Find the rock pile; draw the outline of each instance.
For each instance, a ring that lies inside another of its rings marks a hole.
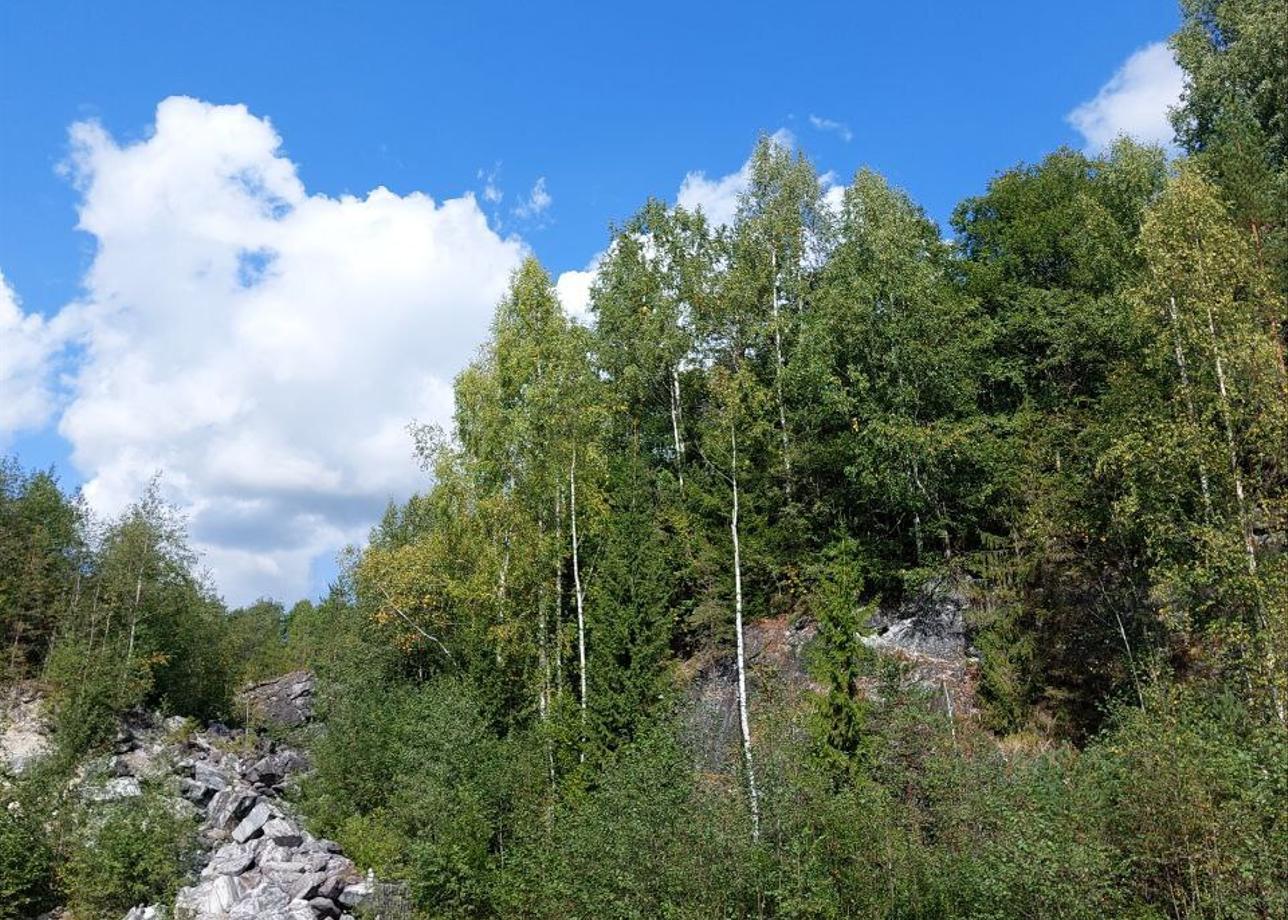
[[[108,755],[85,766],[81,780],[82,796],[93,802],[115,801],[143,795],[143,783],[159,784],[175,792],[174,808],[198,817],[206,861],[194,883],[180,890],[171,909],[161,905],[137,906],[124,920],[314,920],[318,918],[353,920],[353,910],[376,895],[383,901],[389,892],[368,875],[365,879],[336,843],[314,837],[302,825],[282,796],[290,780],[310,767],[307,758],[297,750],[214,723],[196,732],[184,719],[158,720],[141,711],[124,719]],[[294,726],[311,717],[312,678],[305,673],[250,688],[275,706],[270,711]]]
[[[350,912],[373,892],[373,881],[363,877],[335,843],[310,835],[280,797],[289,778],[307,767],[307,760],[296,751],[267,742],[233,754],[245,737],[216,725],[205,732],[192,734],[184,743],[184,754],[174,764],[182,797],[204,811],[202,835],[212,851],[197,883],[179,890],[173,916],[199,920],[312,920],[316,918],[351,918]],[[146,908],[137,908],[127,920],[146,920]]]

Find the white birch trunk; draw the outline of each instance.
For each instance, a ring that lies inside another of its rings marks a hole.
[[[673,365],[671,369],[671,417],[673,432],[674,445],[676,453],[677,476],[681,490],[684,485],[684,443],[680,432],[681,398],[680,385],[677,366]]]
[[[1198,432],[1198,424],[1181,337],[1178,313],[1174,296],[1169,296],[1169,314],[1173,331],[1175,358],[1180,376],[1183,395],[1185,399],[1191,426]],[[1213,512],[1208,475],[1205,462],[1200,452],[1198,460],[1201,490],[1206,516],[1209,521],[1213,518]]]
[[[778,271],[776,250],[771,249],[771,303],[776,361],[775,386],[776,398],[779,417],[784,466],[786,475],[785,489],[788,499],[792,494],[792,471],[789,438],[782,385],[782,377],[785,365],[782,345],[778,288]]]
[[[732,489],[731,528],[733,555],[735,594],[735,612],[737,691],[743,757],[747,780],[753,839],[758,841],[760,830],[759,800],[754,768],[748,711],[741,569],[740,557],[739,520],[739,501],[736,430],[731,427],[732,467],[731,485]]]
[[[584,728],[587,716],[587,670],[584,601],[584,594],[580,575],[576,493],[576,454],[574,450],[570,466],[570,510],[572,561],[577,620],[579,672],[581,720]]]
[[[537,599],[538,617],[538,662],[541,675],[541,683],[538,695],[539,716],[542,722],[547,721],[550,695],[550,670],[548,650],[548,625],[546,612],[544,604],[544,590],[539,590]],[[544,536],[544,526],[539,519],[538,527],[539,535]]]
[[[1227,446],[1248,570],[1253,582],[1256,599],[1258,625],[1265,645],[1265,664],[1272,703],[1280,724],[1288,722],[1288,715],[1278,691],[1278,667],[1273,641],[1263,603],[1258,579],[1256,551],[1250,518],[1247,511],[1244,487],[1238,461],[1229,396],[1213,313],[1209,303],[1206,311]]]
[[[136,589],[131,617],[130,630],[125,663],[125,669],[127,676],[130,666],[135,642],[138,613],[141,597],[141,570],[136,579]]]
[[[564,689],[564,680],[562,672],[563,651],[562,644],[562,614],[564,601],[562,543],[562,490],[560,486],[557,490],[555,506],[556,512],[556,545],[559,549],[555,557],[555,575],[556,601],[554,611],[554,640],[553,644],[555,676],[554,694],[556,698],[561,697]]]

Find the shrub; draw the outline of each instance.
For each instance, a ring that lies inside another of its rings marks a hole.
[[[53,857],[37,817],[16,788],[11,786],[0,792],[0,920],[15,920],[36,915],[52,904],[54,883],[53,872]]]
[[[197,847],[195,820],[176,814],[172,800],[150,790],[143,796],[109,804],[84,806],[74,818],[60,878],[68,907],[77,920],[92,920],[121,915],[136,905],[171,901],[186,875],[191,871]]]

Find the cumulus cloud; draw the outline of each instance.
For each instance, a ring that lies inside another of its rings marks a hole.
[[[590,309],[591,289],[605,254],[601,252],[592,258],[584,270],[571,270],[560,273],[555,284],[556,293],[566,313],[572,318],[585,323],[590,319]]]
[[[736,214],[739,198],[748,185],[750,179],[751,163],[750,157],[737,171],[718,178],[709,178],[703,171],[693,171],[686,174],[679,190],[676,204],[688,210],[701,210],[710,222],[719,226],[731,224]],[[789,148],[795,147],[795,139],[787,129],[781,129],[770,138],[778,145]]]
[[[61,331],[39,314],[24,312],[17,295],[0,272],[0,446],[18,431],[39,427],[48,421],[55,405],[50,383],[51,357],[60,349]]]
[[[1167,110],[1178,103],[1184,86],[1184,74],[1165,42],[1156,42],[1134,52],[1092,99],[1077,106],[1067,117],[1067,121],[1083,136],[1086,151],[1093,154],[1103,151],[1117,138],[1125,135],[1141,142],[1172,146],[1174,135]]]
[[[84,492],[94,508],[110,514],[135,497],[154,470],[163,469],[170,494],[188,514],[194,541],[229,600],[239,603],[265,593],[290,598],[306,591],[311,562],[364,534],[388,498],[405,495],[419,484],[404,425],[412,418],[446,423],[451,413],[451,378],[485,336],[491,312],[526,250],[521,241],[496,234],[472,195],[439,201],[419,192],[401,196],[379,187],[363,197],[331,197],[307,192],[271,124],[239,105],[218,106],[176,96],[158,105],[154,130],[146,140],[121,145],[95,122],[74,125],[69,170],[82,195],[79,227],[95,237],[98,251],[84,281],[86,297],[63,311],[83,347],[58,428],[72,446],[72,463],[88,477]]]
[[[847,143],[853,139],[853,133],[846,123],[810,114],[809,119],[810,124],[817,130],[836,134]]]

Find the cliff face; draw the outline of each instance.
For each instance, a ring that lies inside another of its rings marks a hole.
[[[967,623],[970,600],[969,584],[947,578],[928,581],[898,604],[877,609],[860,641],[877,653],[901,662],[904,683],[930,693],[937,704],[955,718],[971,717],[977,710],[974,700],[979,666],[969,641]],[[687,731],[689,745],[700,768],[710,773],[735,770],[739,742],[735,668],[731,653],[706,653],[686,661],[680,669],[688,694]],[[779,705],[800,701],[805,695],[824,689],[809,673],[810,645],[818,634],[814,622],[779,616],[748,623],[746,633],[751,704],[754,711],[759,701]],[[875,681],[868,681],[864,689],[873,696],[879,692]]]
[[[29,682],[22,682],[0,690],[0,773],[21,774],[34,762],[52,750],[51,734],[52,728],[43,710],[43,698],[36,684]]]

